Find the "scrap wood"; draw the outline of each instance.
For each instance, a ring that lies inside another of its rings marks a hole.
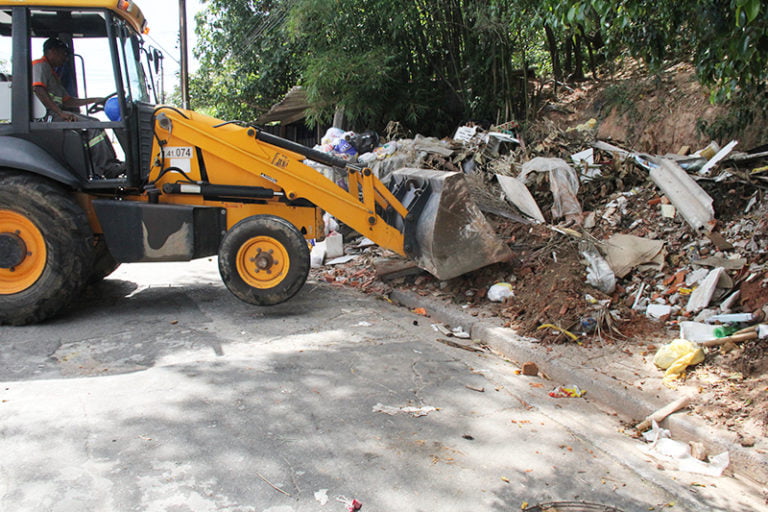
[[[461,349],[466,350],[472,352],[485,352],[485,348],[477,347],[472,345],[468,345],[460,343],[450,340],[442,338],[436,338],[436,341],[452,347]]]
[[[687,395],[678,399],[659,409],[644,419],[643,421],[636,425],[636,429],[642,432],[650,428],[653,421],[660,422],[668,416],[675,412],[688,406],[692,400],[692,396]]]
[[[746,341],[758,338],[758,334],[757,330],[752,330],[754,331],[736,334],[720,338],[717,338],[701,342],[700,345],[705,347],[709,347],[723,345],[730,342],[736,343],[739,342]]]

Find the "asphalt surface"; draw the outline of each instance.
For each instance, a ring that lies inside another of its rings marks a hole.
[[[432,329],[433,318],[418,316],[385,301],[328,285],[309,282],[295,299],[273,308],[255,308],[235,300],[219,281],[214,261],[205,260],[188,264],[125,265],[103,283],[89,290],[67,315],[39,326],[0,327],[0,511],[270,511],[344,511],[352,498],[361,501],[365,511],[509,511],[546,502],[583,501],[617,507],[620,511],[675,510],[752,511],[764,506],[759,490],[731,477],[713,478],[676,471],[644,454],[642,443],[622,434],[619,420],[593,399],[551,399],[547,394],[554,381],[516,374],[517,366],[497,355],[463,350],[435,341],[444,338]],[[389,408],[420,408],[426,415],[378,412]],[[501,335],[477,325],[471,327],[476,335]]]
[[[392,298],[405,307],[423,307],[435,321],[452,326],[461,326],[463,330],[471,333],[473,339],[482,342],[498,353],[518,364],[533,360],[545,375],[555,382],[575,384],[588,392],[590,397],[619,416],[629,426],[635,425],[659,409],[687,394],[695,400],[702,399],[694,386],[679,385],[673,390],[662,383],[663,372],[653,365],[651,357],[640,356],[636,346],[617,344],[613,345],[597,344],[587,347],[571,344],[548,346],[538,345],[535,340],[522,338],[509,329],[501,328],[498,319],[473,317],[458,307],[410,292],[394,291]],[[754,446],[742,447],[735,433],[722,428],[714,428],[684,409],[667,417],[661,425],[670,431],[674,440],[702,443],[710,454],[729,452],[730,463],[728,473],[747,480],[753,485],[760,487],[768,499],[768,440],[759,438]]]

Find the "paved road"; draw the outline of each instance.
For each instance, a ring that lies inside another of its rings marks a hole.
[[[0,327],[0,511],[86,511],[241,512],[344,511],[352,498],[363,502],[363,511],[512,511],[544,502],[580,500],[611,505],[625,511],[672,510],[752,511],[764,505],[736,481],[661,470],[638,450],[640,443],[623,436],[615,419],[584,399],[553,399],[546,396],[552,382],[515,374],[515,366],[489,354],[476,354],[437,343],[429,321],[378,299],[311,281],[292,302],[271,308],[255,308],[234,300],[219,281],[215,261],[205,260],[188,264],[127,264],[83,298],[67,316],[42,326]],[[423,416],[374,412],[376,406],[437,408]]]

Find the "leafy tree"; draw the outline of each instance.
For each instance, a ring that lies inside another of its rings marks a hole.
[[[194,108],[203,109],[220,118],[231,119],[253,120],[286,93],[300,78],[297,55],[301,53],[301,41],[290,41],[287,35],[285,22],[289,8],[287,2],[279,0],[207,0],[207,9],[197,14],[196,25],[198,43],[194,51],[200,63],[200,67],[190,82],[191,101]]]
[[[654,72],[670,61],[690,60],[695,64],[701,80],[715,87],[713,98],[724,99],[732,97],[738,90],[754,92],[764,90],[768,76],[768,10],[760,0],[679,0],[675,2],[657,2],[653,0],[586,0],[571,3],[568,17],[586,22],[590,18],[585,13],[591,10],[602,27],[606,27],[611,50],[614,54],[623,52],[643,59]]]
[[[432,133],[444,130],[455,118],[463,115],[461,97],[461,43],[462,13],[455,0],[446,0],[430,9],[421,0],[337,0],[331,10],[325,0],[297,0],[292,12],[291,23],[293,39],[304,41],[307,50],[302,63],[304,84],[313,107],[312,118],[317,121],[328,121],[337,106],[343,108],[347,116],[362,125],[380,126],[393,118],[418,131],[422,131],[429,122]]]
[[[531,89],[533,72],[539,85],[554,77],[555,83],[583,79],[588,71],[598,79],[604,68],[626,54],[641,59],[654,72],[669,63],[688,59],[695,64],[702,80],[714,86],[719,98],[733,97],[738,91],[764,91],[768,74],[768,10],[760,0],[679,0],[671,3],[652,0],[332,0],[208,0],[208,9],[197,18],[199,42],[195,52],[202,66],[191,82],[193,105],[227,119],[254,119],[296,84],[304,85],[311,106],[310,121],[328,123],[339,107],[356,123],[354,129],[383,127],[390,120],[398,120],[412,131],[445,136],[461,121],[472,119],[493,122],[527,118],[540,89]]]
[[[710,0],[701,7],[702,22],[697,33],[695,49],[695,61],[700,77],[709,83],[717,85],[716,99],[730,99],[740,89],[752,92],[765,92],[768,75],[768,8],[759,0],[732,0],[728,3]]]
[[[291,18],[293,38],[305,40],[304,79],[316,120],[329,120],[336,106],[344,107],[346,113],[364,124],[382,125],[392,118],[401,121],[414,131],[441,135],[451,132],[461,120],[505,121],[525,114],[526,81],[523,69],[532,50],[541,49],[540,45],[532,45],[524,8],[516,10],[513,2],[498,0],[337,0],[331,10],[323,0],[297,0]]]

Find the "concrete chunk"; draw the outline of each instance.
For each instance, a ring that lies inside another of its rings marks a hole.
[[[545,222],[544,216],[535,200],[524,182],[518,179],[513,177],[496,174],[497,179],[507,199],[511,202],[524,214],[541,223]]]
[[[686,310],[690,312],[697,312],[707,307],[710,303],[717,287],[717,285],[724,271],[723,267],[719,267],[712,270],[696,289],[691,294],[689,300],[686,306]]]
[[[693,178],[689,175],[676,163],[668,159],[658,159],[658,165],[652,167],[650,171],[650,177],[654,182],[669,199],[686,221],[695,229],[702,229],[711,230],[714,217],[713,200],[696,182]]]

